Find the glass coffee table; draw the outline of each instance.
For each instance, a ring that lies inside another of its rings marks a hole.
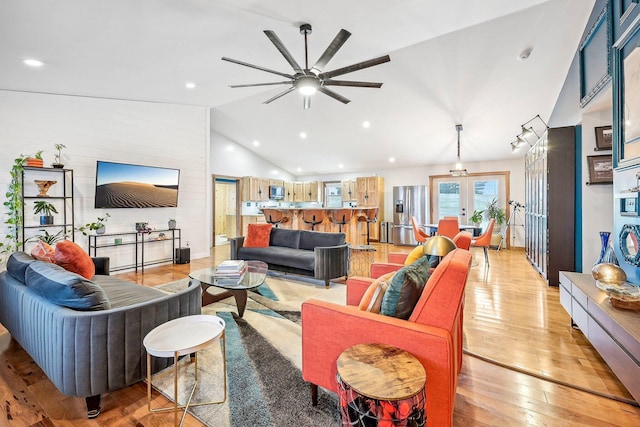
[[[260,261],[246,261],[247,270],[243,277],[237,281],[231,281],[227,278],[220,280],[215,277],[216,267],[210,267],[194,271],[189,274],[190,279],[198,280],[201,284],[202,290],[202,306],[210,304],[232,296],[235,298],[239,317],[243,316],[247,302],[248,290],[254,289],[260,286],[264,283],[268,269],[268,265]],[[216,294],[211,294],[206,291],[211,286],[226,290],[224,292]]]

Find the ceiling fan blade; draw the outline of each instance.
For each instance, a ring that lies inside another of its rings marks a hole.
[[[293,85],[292,87],[287,89],[271,98],[263,102],[263,104],[268,104],[277,99],[285,95],[294,90],[295,90],[295,87]]]
[[[346,104],[350,102],[350,100],[335,92],[322,86],[320,86],[317,90],[343,103],[344,104]]]
[[[384,55],[384,56],[354,64],[349,66],[319,74],[319,79],[329,79],[333,77],[349,73],[381,64],[391,61],[389,55]]]
[[[351,35],[349,31],[342,29],[340,31],[326,49],[317,61],[312,68],[313,71],[320,72],[333,57]]]
[[[307,96],[309,95],[305,96],[304,95],[303,104],[303,109],[309,109],[311,106],[311,96]]]
[[[260,83],[252,84],[247,84],[231,85],[228,87],[235,88],[247,87],[266,86],[274,85],[289,84],[293,84],[293,81],[283,81],[281,82]]]
[[[353,81],[335,80],[329,80],[323,80],[323,85],[328,86],[326,85],[339,86],[357,87],[372,88],[380,88],[384,83],[370,82]]]
[[[274,32],[270,30],[265,30],[264,32],[270,40],[284,57],[294,70],[298,73],[304,73],[300,66],[295,60],[291,54],[287,49],[282,42]]]
[[[220,58],[225,61],[231,62],[237,64],[252,68],[270,73],[282,76],[290,79],[294,79],[292,75],[273,70],[262,67],[241,61],[225,57]]]

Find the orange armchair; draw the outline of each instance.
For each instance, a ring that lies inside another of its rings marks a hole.
[[[408,321],[360,310],[356,306],[373,279],[351,278],[347,280],[347,306],[311,299],[302,304],[302,375],[304,380],[311,383],[312,399],[317,403],[317,386],[321,387],[337,393],[336,372],[336,362],[339,355],[346,349],[358,343],[377,342],[387,344],[406,350],[418,358],[424,367],[427,375],[426,390],[427,399],[426,410],[429,426],[451,426],[462,355],[462,318],[464,291],[471,262],[470,251],[456,249],[446,256],[431,275],[411,316]]]
[[[479,236],[471,241],[471,247],[482,247],[484,252],[485,262],[485,266],[489,268],[488,250],[491,240],[492,233],[494,228],[495,221],[496,220],[492,218],[489,223],[485,231]]]
[[[442,235],[453,239],[460,230],[459,226],[458,217],[444,217],[439,220],[438,224],[437,235]]]

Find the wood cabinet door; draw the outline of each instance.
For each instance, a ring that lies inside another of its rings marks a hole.
[[[319,182],[317,181],[313,181],[309,182],[305,182],[304,185],[304,189],[305,201],[312,202],[316,202],[320,199],[318,199],[319,191]]]
[[[284,201],[286,202],[290,202],[294,201],[294,189],[293,182],[284,182],[285,194]]]
[[[264,201],[268,201],[269,199],[269,181],[268,179],[258,178],[257,181],[258,181],[257,186],[258,184],[258,195],[257,193],[258,199],[256,200]]]
[[[357,189],[356,180],[347,180],[341,181],[342,201],[344,202],[348,202],[356,200],[356,193]]]
[[[293,185],[293,201],[296,202],[303,202],[304,200],[304,187],[302,182],[294,182]]]

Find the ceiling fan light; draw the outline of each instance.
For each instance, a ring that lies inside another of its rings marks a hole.
[[[303,76],[298,78],[297,83],[297,87],[300,93],[305,96],[310,96],[316,93],[318,86],[318,82],[317,77],[311,76]]]

